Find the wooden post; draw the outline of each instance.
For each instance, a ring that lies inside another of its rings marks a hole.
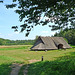
[[[43,60],[43,55],[41,60],[42,62]]]

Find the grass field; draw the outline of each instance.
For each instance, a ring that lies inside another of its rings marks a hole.
[[[10,65],[15,62],[16,63],[21,63],[28,64],[29,62],[29,60],[34,60],[34,59],[42,61],[41,60],[42,55],[44,58],[44,63],[46,63],[46,61],[50,61],[48,63],[51,61],[53,61],[58,60],[59,56],[61,58],[65,56],[74,56],[75,54],[75,48],[63,50],[53,50],[45,52],[46,51],[36,51],[38,52],[34,51],[30,51],[30,49],[31,45],[20,45],[14,46],[15,45],[11,46],[0,46],[0,75],[9,75],[11,70],[11,66]],[[30,70],[32,69],[29,68],[29,75],[30,75],[31,71]],[[40,62],[36,63],[36,64],[40,63],[38,64],[41,65],[41,62],[39,63]],[[42,74],[40,75],[47,75],[44,73]],[[32,68],[32,63],[31,66]],[[38,73],[37,75],[39,75]],[[37,65],[36,66],[37,68]]]

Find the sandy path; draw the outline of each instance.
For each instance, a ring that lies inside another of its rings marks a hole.
[[[28,63],[32,63],[40,61],[42,60],[39,60],[33,59],[28,61],[30,62]]]
[[[13,63],[11,66],[12,70],[10,74],[11,75],[18,75],[20,69],[23,65],[24,64]],[[26,67],[23,71],[23,74],[26,75],[27,75],[28,71],[29,64],[28,63]],[[37,60],[33,59],[34,60],[29,60],[29,63],[33,63],[41,60]]]
[[[23,64],[21,64],[13,63],[11,67],[12,69],[11,73],[9,74],[12,75],[18,75],[18,73]]]
[[[28,71],[29,64],[28,63],[26,67],[23,71],[23,74],[26,75],[27,75]],[[34,60],[29,60],[29,63],[33,63],[41,60],[32,59]]]
[[[28,63],[26,67],[24,71],[23,69],[23,75],[27,75],[28,71],[29,64],[28,66]]]

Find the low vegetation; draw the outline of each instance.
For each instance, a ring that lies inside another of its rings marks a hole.
[[[74,64],[75,58],[74,60],[75,54],[75,49],[73,45],[73,49],[59,50],[53,50],[45,52],[46,51],[30,51],[30,47],[33,45],[14,45],[16,46],[12,45],[14,46],[0,46],[0,75],[9,75],[11,71],[11,64],[14,63],[18,63],[29,64],[29,60],[35,60],[33,59],[38,60],[39,60],[41,61],[36,63],[30,64],[28,75],[31,75],[30,73],[31,73],[32,70],[34,70],[33,72],[34,74],[31,74],[33,75],[35,74],[35,75],[39,75],[39,73],[42,75],[48,75],[52,73],[50,72],[46,72],[49,71],[50,70],[51,71],[54,70],[53,71],[57,70],[56,71],[55,73],[59,74],[62,70],[61,70],[56,69],[58,70],[54,69],[49,70],[51,69],[49,67],[53,68],[57,67],[56,68],[60,67],[59,68],[63,67],[64,71],[63,72],[67,69],[69,69],[65,67],[66,65],[68,65],[66,66],[71,65],[70,67],[71,71],[75,71],[74,70],[75,68],[72,66],[75,66],[75,62]],[[42,55],[44,57],[44,61],[42,63],[41,60]],[[54,67],[55,66],[50,66],[53,65],[58,65]],[[21,71],[22,73],[23,68]],[[74,72],[71,74],[73,75]],[[62,60],[59,59],[63,58],[62,59]],[[60,66],[61,65],[62,65],[64,66]],[[46,71],[44,70],[47,69]],[[64,58],[65,56],[65,60]],[[35,67],[35,71],[34,69]],[[57,63],[59,64],[56,64]],[[49,74],[46,74],[47,73]]]
[[[75,75],[75,52],[74,52],[70,54],[72,54],[72,55],[60,57],[58,60],[51,61],[39,62],[30,64],[29,70],[28,71],[28,75]]]

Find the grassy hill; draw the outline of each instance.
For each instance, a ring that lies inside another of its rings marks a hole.
[[[60,57],[56,60],[52,61],[47,61],[34,63],[30,64],[30,66],[28,70],[28,75],[75,75],[75,52],[71,52],[71,55]]]
[[[30,47],[33,45],[13,45],[11,46],[0,46],[0,75],[9,75],[11,70],[11,64],[15,62],[16,63],[18,63],[29,64],[29,60],[35,60],[33,59],[38,60],[40,60],[40,62],[38,62],[30,64],[30,66],[28,70],[29,70],[28,75],[67,75],[65,74],[70,75],[75,75],[75,48],[63,50],[53,50],[45,52],[46,51],[36,51],[38,52],[34,51],[30,51]],[[42,63],[41,60],[42,55],[44,57],[44,61]]]

